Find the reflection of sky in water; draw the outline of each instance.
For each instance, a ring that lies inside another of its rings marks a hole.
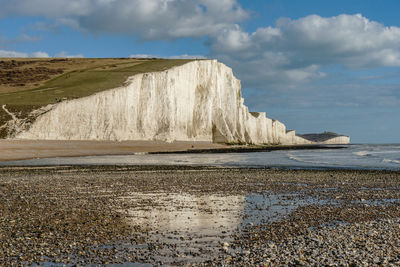
[[[233,195],[206,194],[172,193],[161,192],[159,193],[133,193],[129,196],[119,199],[127,204],[130,208],[124,212],[128,222],[134,225],[138,225],[150,230],[145,247],[147,249],[155,244],[164,244],[162,248],[158,248],[154,257],[159,261],[171,264],[171,247],[176,254],[186,255],[181,261],[187,263],[193,261],[210,259],[219,254],[221,249],[230,249],[221,244],[231,244],[233,234],[252,226],[281,220],[300,206],[315,204],[326,204],[328,201],[322,201],[309,197],[300,197],[294,194],[275,194],[266,192],[265,194]]]
[[[342,200],[332,199],[320,199],[307,195],[292,193],[279,194],[270,192],[232,195],[226,196],[218,194],[199,194],[157,192],[155,193],[132,193],[129,197],[120,198],[120,200],[127,203],[130,208],[125,212],[128,222],[134,225],[139,225],[150,230],[146,240],[146,244],[136,246],[147,249],[157,244],[163,244],[162,247],[158,247],[153,256],[157,261],[161,261],[167,264],[172,263],[171,251],[177,255],[186,255],[182,258],[178,257],[178,261],[185,264],[196,261],[211,259],[220,254],[222,250],[236,251],[228,245],[233,243],[232,236],[250,227],[283,220],[299,207],[317,204],[322,205],[340,205]],[[334,225],[340,224],[344,222],[330,222]],[[383,204],[370,202],[369,204]],[[383,200],[386,203],[392,202]]]
[[[337,204],[333,201],[319,200],[310,196],[301,196],[294,194],[275,194],[271,193],[242,195],[227,195],[209,194],[167,193],[164,192],[160,193],[133,193],[128,197],[121,198],[121,201],[128,203],[130,207],[125,214],[131,224],[143,226],[153,231],[152,235],[156,232],[175,234],[191,240],[194,239],[206,241],[230,241],[229,235],[238,230],[254,225],[263,224],[282,220],[298,207],[314,204]],[[154,238],[160,238],[156,234]]]
[[[299,207],[311,205],[340,205],[342,200],[332,199],[320,199],[307,195],[292,193],[278,194],[270,192],[258,193],[253,193],[245,195],[231,195],[227,196],[216,194],[207,194],[171,193],[162,192],[158,193],[133,193],[128,197],[121,198],[120,200],[128,203],[130,208],[125,213],[129,223],[142,226],[150,230],[146,243],[147,247],[160,242],[166,246],[157,250],[156,259],[168,263],[170,255],[169,246],[173,246],[175,253],[187,255],[187,251],[198,252],[197,256],[181,259],[186,263],[200,259],[205,260],[219,254],[222,249],[230,250],[229,245],[223,247],[223,243],[232,244],[232,234],[244,231],[249,227],[276,222],[286,219],[294,211]],[[398,201],[384,199],[380,201],[371,201],[357,200],[353,203],[362,203],[372,205],[381,205]],[[330,222],[333,226],[344,222]],[[204,247],[208,249],[204,253]]]
[[[246,196],[242,226],[244,227],[253,225],[266,224],[283,220],[288,215],[299,207],[316,204],[322,205],[329,204],[334,205],[338,202],[331,200],[322,200],[309,196],[304,196],[300,197],[296,194],[272,194],[267,193],[263,194],[251,194]]]
[[[221,232],[221,227],[227,231],[232,231],[237,227],[237,223],[243,209],[244,196],[235,196],[203,195],[180,194],[172,193],[165,193],[147,194],[135,193],[123,200],[133,204],[133,208],[129,209],[127,216],[132,223],[158,230],[179,231],[193,234],[197,233],[203,235],[215,235]]]
[[[134,225],[138,225],[146,228],[150,230],[145,247],[147,248],[152,247],[152,244],[163,244],[162,247],[157,248],[154,258],[158,261],[174,265],[171,261],[171,254],[181,255],[185,254],[184,258],[178,258],[178,261],[187,263],[193,261],[212,259],[220,252],[221,244],[226,242],[231,244],[232,240],[231,235],[235,232],[243,212],[244,200],[245,196],[239,195],[225,196],[214,194],[204,194],[198,195],[183,193],[163,193],[146,194],[140,193],[133,193],[129,196],[121,199],[131,207],[126,213],[128,222]]]
[[[121,211],[128,222],[134,226],[138,225],[149,231],[146,235],[145,243],[124,245],[135,253],[150,252],[155,261],[173,265],[177,262],[184,264],[212,259],[220,254],[222,250],[236,251],[236,248],[230,246],[232,242],[232,235],[245,231],[249,227],[280,221],[286,218],[299,207],[317,204],[322,205],[340,205],[340,200],[320,199],[307,195],[291,193],[279,194],[270,192],[232,195],[176,193],[161,192],[151,193],[140,193],[132,192],[130,196],[118,198],[130,208]],[[371,201],[360,201],[370,205],[388,203],[393,203],[393,200],[382,200],[382,203]],[[344,224],[340,221],[333,221],[324,225],[334,227],[339,224]],[[43,266],[57,266],[46,262]],[[130,263],[126,266],[141,266]],[[360,203],[357,199],[354,203]]]
[[[9,162],[0,162],[0,165],[23,165],[28,166],[51,165],[197,165],[220,166],[274,167],[303,168],[345,168],[368,169],[400,169],[400,145],[352,145],[347,148],[341,149],[301,150],[295,150],[264,152],[243,153],[179,154],[153,154],[110,156],[67,157],[43,159],[38,159]]]

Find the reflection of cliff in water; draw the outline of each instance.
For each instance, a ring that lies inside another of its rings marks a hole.
[[[244,196],[195,195],[190,194],[162,193],[157,194],[135,194],[128,200],[135,202],[135,206],[129,210],[128,218],[134,224],[148,227],[152,230],[172,231],[178,231],[185,232],[186,235],[217,235],[221,233],[221,229],[227,233],[237,228],[238,220],[243,211],[244,200]]]
[[[244,200],[244,196],[224,196],[215,194],[209,195],[200,194],[156,193],[151,194],[135,193],[129,197],[122,200],[132,207],[128,210],[127,218],[131,224],[143,227],[149,231],[144,244],[140,244],[134,248],[139,255],[152,255],[153,259],[157,262],[169,265],[186,264],[193,262],[204,261],[210,260],[217,257],[222,250],[227,250],[232,241],[232,235],[235,233],[243,211]]]
[[[336,204],[336,201],[322,200],[309,196],[305,197],[297,194],[278,194],[270,192],[236,195],[227,195],[200,193],[171,193],[162,192],[158,193],[133,193],[128,197],[122,199],[130,208],[126,213],[127,220],[133,225],[138,225],[147,230],[145,243],[134,246],[135,254],[150,255],[157,262],[161,262],[168,265],[188,264],[194,262],[211,260],[222,255],[240,253],[235,246],[234,238],[253,227],[282,220],[300,206],[319,204]]]
[[[302,197],[297,194],[276,194],[268,192],[254,194],[225,196],[216,194],[207,195],[203,194],[173,193],[135,193],[122,201],[127,201],[131,206],[126,217],[133,224],[142,226],[152,231],[174,232],[179,231],[188,235],[218,235],[222,232],[228,233],[236,230],[240,230],[253,225],[266,224],[281,220],[299,207],[316,204],[337,203],[330,201],[308,197]]]

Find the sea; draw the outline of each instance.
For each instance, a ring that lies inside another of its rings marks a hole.
[[[71,165],[184,165],[207,166],[234,167],[263,168],[292,169],[349,169],[372,170],[400,170],[400,144],[354,144],[350,145],[344,145],[339,149],[333,149],[328,146],[324,149],[288,150],[280,150],[268,152],[232,153],[220,153],[150,154],[140,153],[132,155],[111,155],[76,157],[66,157],[46,158],[4,162],[0,162],[0,166],[48,166]]]

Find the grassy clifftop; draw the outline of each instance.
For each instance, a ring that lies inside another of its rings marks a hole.
[[[40,107],[56,103],[63,100],[84,97],[102,91],[120,86],[125,82],[128,77],[140,73],[160,71],[176,66],[182,65],[192,60],[166,59],[129,59],[125,58],[115,59],[90,59],[0,59],[0,127],[10,120],[11,116],[4,111],[2,107],[5,104],[7,109],[21,119],[26,118],[31,111]],[[6,130],[4,127],[0,129],[0,138],[6,136]]]

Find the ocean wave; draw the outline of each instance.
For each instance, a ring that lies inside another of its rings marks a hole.
[[[400,155],[400,147],[398,146],[394,146],[390,145],[390,146],[385,145],[383,146],[374,146],[368,147],[370,146],[361,147],[357,147],[356,151],[353,151],[352,154],[355,155],[363,157],[377,157],[384,158],[386,154],[396,154]]]
[[[147,155],[150,153],[146,152],[134,152],[133,155]]]
[[[288,158],[295,161],[303,163],[318,164],[329,164],[328,162],[316,161],[309,160],[303,159],[297,156],[291,155],[293,154],[287,154]]]
[[[364,157],[365,156],[372,156],[372,153],[369,151],[356,151],[358,152],[353,152],[353,154]]]
[[[385,159],[387,158],[383,159],[383,162],[387,163],[391,163],[400,164],[400,160],[396,159]]]

